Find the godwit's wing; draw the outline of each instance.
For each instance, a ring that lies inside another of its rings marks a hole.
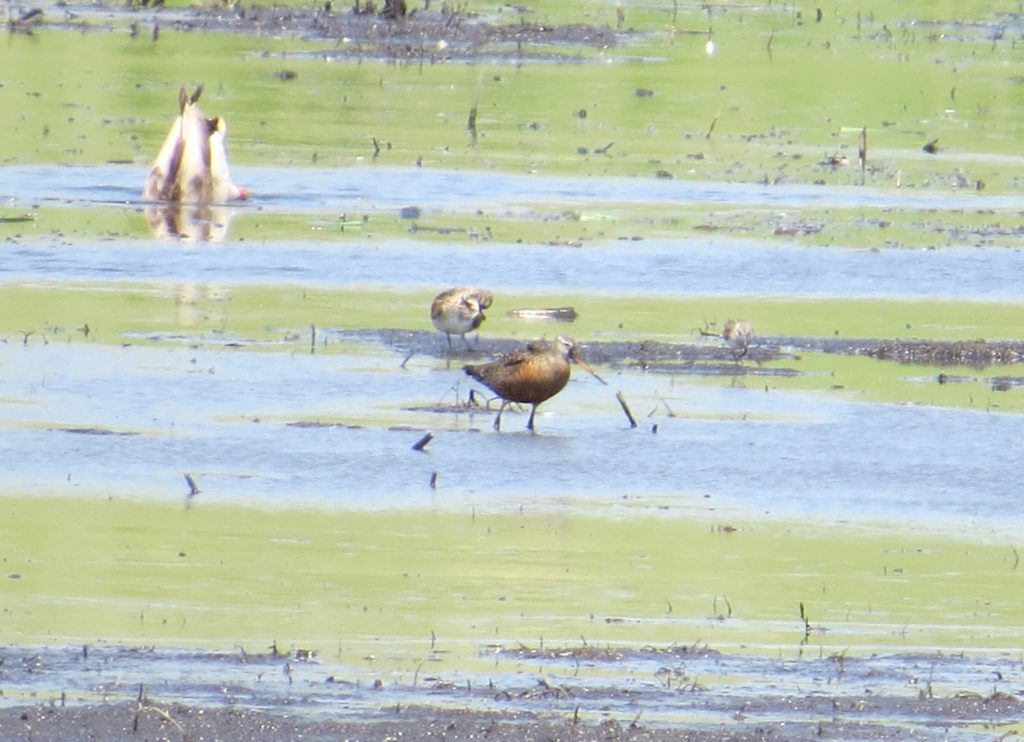
[[[175,201],[181,197],[178,191],[178,175],[181,163],[185,132],[182,114],[188,101],[185,89],[181,88],[179,95],[179,113],[171,127],[152,166],[143,190],[143,199]]]
[[[180,201],[187,203],[209,202],[211,198],[209,124],[193,99],[182,110],[182,132],[183,146],[178,178],[180,185]]]

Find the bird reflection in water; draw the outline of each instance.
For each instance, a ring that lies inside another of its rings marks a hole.
[[[154,237],[179,240],[185,242],[221,242],[228,236],[230,224],[238,212],[235,208],[221,205],[201,204],[160,203],[147,205],[144,210],[144,216]]]

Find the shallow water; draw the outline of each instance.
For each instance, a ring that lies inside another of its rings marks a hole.
[[[418,239],[413,220],[405,220],[404,234],[384,238],[372,233],[374,224],[346,235],[338,228],[339,214],[368,214],[394,220],[403,206],[422,206],[424,223],[441,222],[455,212],[480,211],[501,213],[538,203],[597,213],[632,199],[645,204],[684,201],[711,205],[720,200],[735,208],[784,209],[824,203],[835,207],[897,209],[912,204],[915,209],[991,212],[1016,202],[1007,196],[883,193],[866,189],[683,182],[664,184],[654,180],[548,177],[421,169],[364,168],[349,170],[295,168],[240,171],[257,195],[251,203],[224,210],[229,228],[271,220],[274,215],[314,212],[318,219],[292,238],[234,240],[220,250],[133,235],[47,233],[47,220],[9,225],[20,237],[7,247],[0,278],[11,281],[42,279],[68,280],[278,282],[314,285],[385,285],[433,289],[439,276],[484,278],[490,287],[508,291],[553,293],[556,289],[599,294],[931,298],[1015,301],[1020,295],[1015,277],[1024,269],[1024,251],[1002,247],[966,246],[925,249],[816,248],[793,242],[772,242],[681,230],[676,235],[593,239],[581,247],[500,242],[472,243]],[[119,222],[145,226],[133,184],[139,168],[101,166],[88,168],[0,167],[0,192],[16,210],[51,203],[76,210],[124,203]]]
[[[807,738],[824,730],[848,739],[877,739],[883,732],[937,740],[954,729],[959,740],[991,740],[993,729],[1013,729],[1015,706],[1008,692],[1020,680],[1019,665],[1009,658],[978,663],[943,655],[884,656],[861,660],[837,655],[807,660],[733,658],[700,648],[679,647],[667,650],[493,649],[493,668],[485,675],[446,675],[435,667],[444,663],[445,650],[427,653],[411,681],[408,676],[388,677],[376,687],[330,674],[333,665],[320,659],[239,651],[229,654],[151,649],[127,650],[89,645],[57,651],[4,651],[7,694],[23,698],[59,682],[68,701],[118,697],[133,689],[144,698],[174,695],[178,702],[203,706],[227,703],[244,709],[288,709],[288,713],[323,719],[337,718],[340,708],[347,714],[409,713],[427,696],[435,708],[475,708],[514,713],[545,713],[592,723],[601,718],[642,720],[643,727],[686,723],[688,729],[719,730],[725,725],[761,731],[760,725],[780,725],[787,738]],[[963,694],[956,699],[942,700],[951,688]],[[920,700],[908,700],[907,690],[920,690]],[[708,684],[726,686],[711,695]],[[967,688],[992,690],[983,695]]]
[[[502,209],[522,205],[544,204],[580,208],[596,205],[698,203],[713,209],[716,205],[778,208],[908,208],[937,210],[983,209],[1021,209],[1019,198],[1003,194],[988,195],[970,190],[936,190],[790,184],[764,185],[739,182],[713,182],[694,180],[665,180],[652,177],[580,177],[441,169],[434,167],[405,168],[365,166],[340,169],[324,167],[236,167],[232,171],[234,181],[247,184],[253,194],[255,208],[285,211],[345,211],[364,207],[377,211],[423,204],[429,212]],[[52,166],[24,166],[0,167],[0,196],[19,204],[51,201],[68,205],[137,202],[146,168],[135,165]]]
[[[568,498],[614,501],[625,495],[653,495],[674,506],[740,509],[786,516],[920,521],[937,524],[965,522],[1011,534],[1022,525],[1016,515],[1015,456],[991,457],[986,453],[998,445],[1022,446],[1016,416],[964,410],[863,403],[809,393],[786,393],[752,378],[735,385],[710,386],[696,379],[620,371],[608,376],[614,390],[623,392],[641,419],[640,428],[631,430],[612,393],[581,372],[564,392],[541,408],[536,435],[525,432],[523,416],[507,413],[502,435],[491,434],[492,413],[430,408],[465,400],[470,384],[456,363],[415,355],[403,365],[403,353],[368,345],[355,355],[263,353],[233,349],[175,347],[174,342],[142,342],[122,347],[81,342],[0,346],[4,375],[0,396],[16,403],[2,407],[0,452],[7,462],[6,481],[19,490],[47,493],[116,491],[163,498],[182,492],[182,472],[191,472],[214,502],[280,504],[284,495],[289,506],[404,507],[476,505],[487,509]],[[424,454],[410,449],[425,431],[436,435]],[[436,471],[439,483],[435,491],[427,485]]]

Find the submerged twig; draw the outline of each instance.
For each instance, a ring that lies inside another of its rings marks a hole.
[[[423,451],[427,445],[433,438],[433,434],[428,432],[421,437],[413,446],[412,449],[416,451]]]
[[[861,173],[861,183],[863,186],[865,177],[867,150],[867,128],[863,127],[859,136],[858,147],[859,160]]]
[[[731,617],[732,613],[732,609],[731,604],[727,597],[724,594],[720,596],[716,595],[713,600],[713,612],[716,617],[721,620]],[[719,612],[718,607],[718,600],[721,596],[726,608],[726,612],[724,615]]]
[[[808,619],[802,600],[799,604],[800,617],[804,624],[804,636],[800,644],[805,644],[809,641],[810,635],[814,630]]]
[[[675,412],[670,408],[666,400],[659,398],[661,402],[664,406],[667,413],[670,418],[673,418],[677,416]]]
[[[709,140],[717,123],[719,117],[717,113],[713,118],[705,134],[705,138]]]
[[[175,727],[180,734],[184,735],[185,731],[183,726],[171,716],[169,712],[161,708],[150,704],[148,699],[145,693],[144,684],[140,684],[136,702],[135,714],[133,720],[132,729],[134,733],[138,733],[140,719],[143,713],[150,712],[154,713]]]
[[[630,423],[630,428],[636,428],[638,425],[621,391],[616,393],[616,397],[626,416]]]

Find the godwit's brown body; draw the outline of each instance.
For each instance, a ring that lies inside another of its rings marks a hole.
[[[452,334],[461,336],[467,348],[469,344],[465,337],[466,333],[476,330],[486,318],[484,310],[490,307],[493,302],[493,296],[489,291],[467,286],[458,286],[442,292],[434,300],[431,307],[431,320],[435,327],[447,336],[450,350]]]
[[[203,88],[200,84],[190,97],[182,87],[179,94],[179,114],[172,126],[152,166],[143,191],[143,199],[194,204],[221,204],[232,200],[248,198],[248,191],[233,184],[229,173],[225,141],[228,126],[223,118],[206,119],[197,104]]]
[[[574,361],[605,383],[579,355],[577,345],[571,338],[559,336],[551,343],[529,345],[526,350],[509,353],[490,363],[479,365],[469,364],[464,367],[466,373],[481,382],[503,398],[502,404],[494,423],[494,429],[500,429],[501,415],[506,405],[512,402],[532,405],[527,429],[534,430],[534,419],[537,406],[562,390],[570,378],[570,360]]]
[[[747,354],[749,344],[755,337],[755,333],[751,325],[747,321],[728,320],[723,328],[722,336],[732,350],[735,359],[738,360]]]

